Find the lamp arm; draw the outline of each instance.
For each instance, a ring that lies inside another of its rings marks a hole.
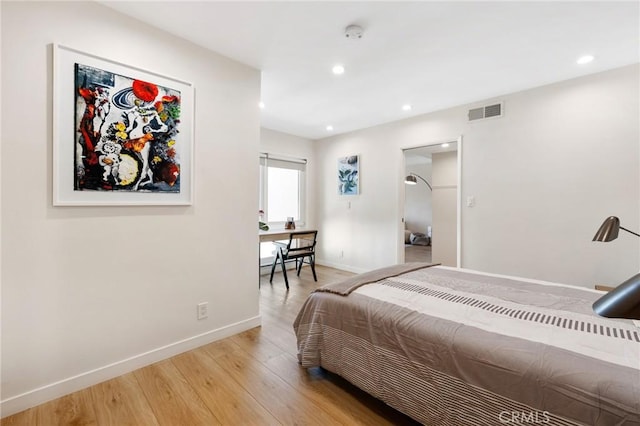
[[[636,233],[625,228],[621,226],[619,228],[630,233],[639,237],[640,237],[640,234]]]
[[[414,173],[410,173],[410,175],[412,175],[422,180],[428,187],[431,191],[433,190],[432,187],[425,179],[418,175]]]

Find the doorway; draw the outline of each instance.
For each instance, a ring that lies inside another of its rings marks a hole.
[[[441,143],[406,149],[403,150],[405,183],[404,188],[403,222],[404,262],[419,262],[438,263],[448,266],[459,266],[459,176],[460,172],[459,161],[459,141],[452,141]]]

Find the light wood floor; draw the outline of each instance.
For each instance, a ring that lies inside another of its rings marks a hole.
[[[260,303],[263,325],[235,336],[210,344],[8,417],[0,421],[2,426],[17,425],[168,425],[172,426],[219,425],[334,425],[415,425],[412,420],[359,390],[344,380],[319,368],[305,370],[297,364],[296,343],[292,325],[297,312],[309,293],[318,286],[352,274],[318,266],[318,283],[314,282],[306,265],[299,280],[293,272],[289,273],[290,291],[286,292],[281,274],[275,275],[273,285],[268,284],[268,276],[261,276]]]
[[[430,246],[409,245],[405,245],[405,262],[423,262],[432,263],[432,247]]]

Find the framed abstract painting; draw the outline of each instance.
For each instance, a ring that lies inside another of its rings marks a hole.
[[[193,187],[193,86],[189,83],[54,44],[53,127],[53,205],[58,206],[119,205],[192,205]]]
[[[338,159],[338,193],[341,195],[359,195],[359,155],[351,155],[353,156],[342,157]]]

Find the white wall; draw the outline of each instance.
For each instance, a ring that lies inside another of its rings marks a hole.
[[[256,163],[259,141],[259,114],[260,72],[215,54],[92,2],[2,2],[2,276],[2,416],[6,415],[193,347],[259,324],[258,269],[246,267],[256,263],[258,246],[256,222],[258,167],[243,168],[246,186],[234,181],[239,166]],[[195,203],[189,207],[52,207],[52,48],[54,42],[194,83],[195,91]],[[209,301],[209,319],[196,321],[196,303]]]
[[[397,224],[401,217],[398,213],[399,199],[399,185],[404,185],[402,175],[401,157],[395,158],[396,154],[403,155],[392,148],[388,126],[380,126],[356,132],[316,141],[316,185],[317,191],[316,204],[318,229],[322,239],[317,242],[317,263],[355,272],[362,272],[382,266],[395,264],[397,251],[404,248],[404,238],[399,238]],[[359,175],[360,195],[344,196],[337,194],[337,162],[339,158],[351,155],[359,155]]]
[[[640,146],[639,69],[638,64],[388,124],[317,141],[318,187],[318,225],[326,240],[318,247],[318,261],[351,270],[362,271],[395,263],[401,248],[401,232],[402,149],[452,140],[463,134],[461,199],[473,194],[477,206],[469,208],[462,204],[462,265],[468,268],[562,282],[590,287],[597,283],[615,285],[640,270],[640,239],[627,234],[610,243],[590,242],[603,219],[610,215],[619,215],[624,227],[640,230]],[[361,153],[361,195],[352,199],[351,208],[335,192],[336,159],[341,156]],[[467,109],[493,101],[505,101],[505,117],[470,123],[466,122]],[[338,256],[343,249],[344,259]]]

